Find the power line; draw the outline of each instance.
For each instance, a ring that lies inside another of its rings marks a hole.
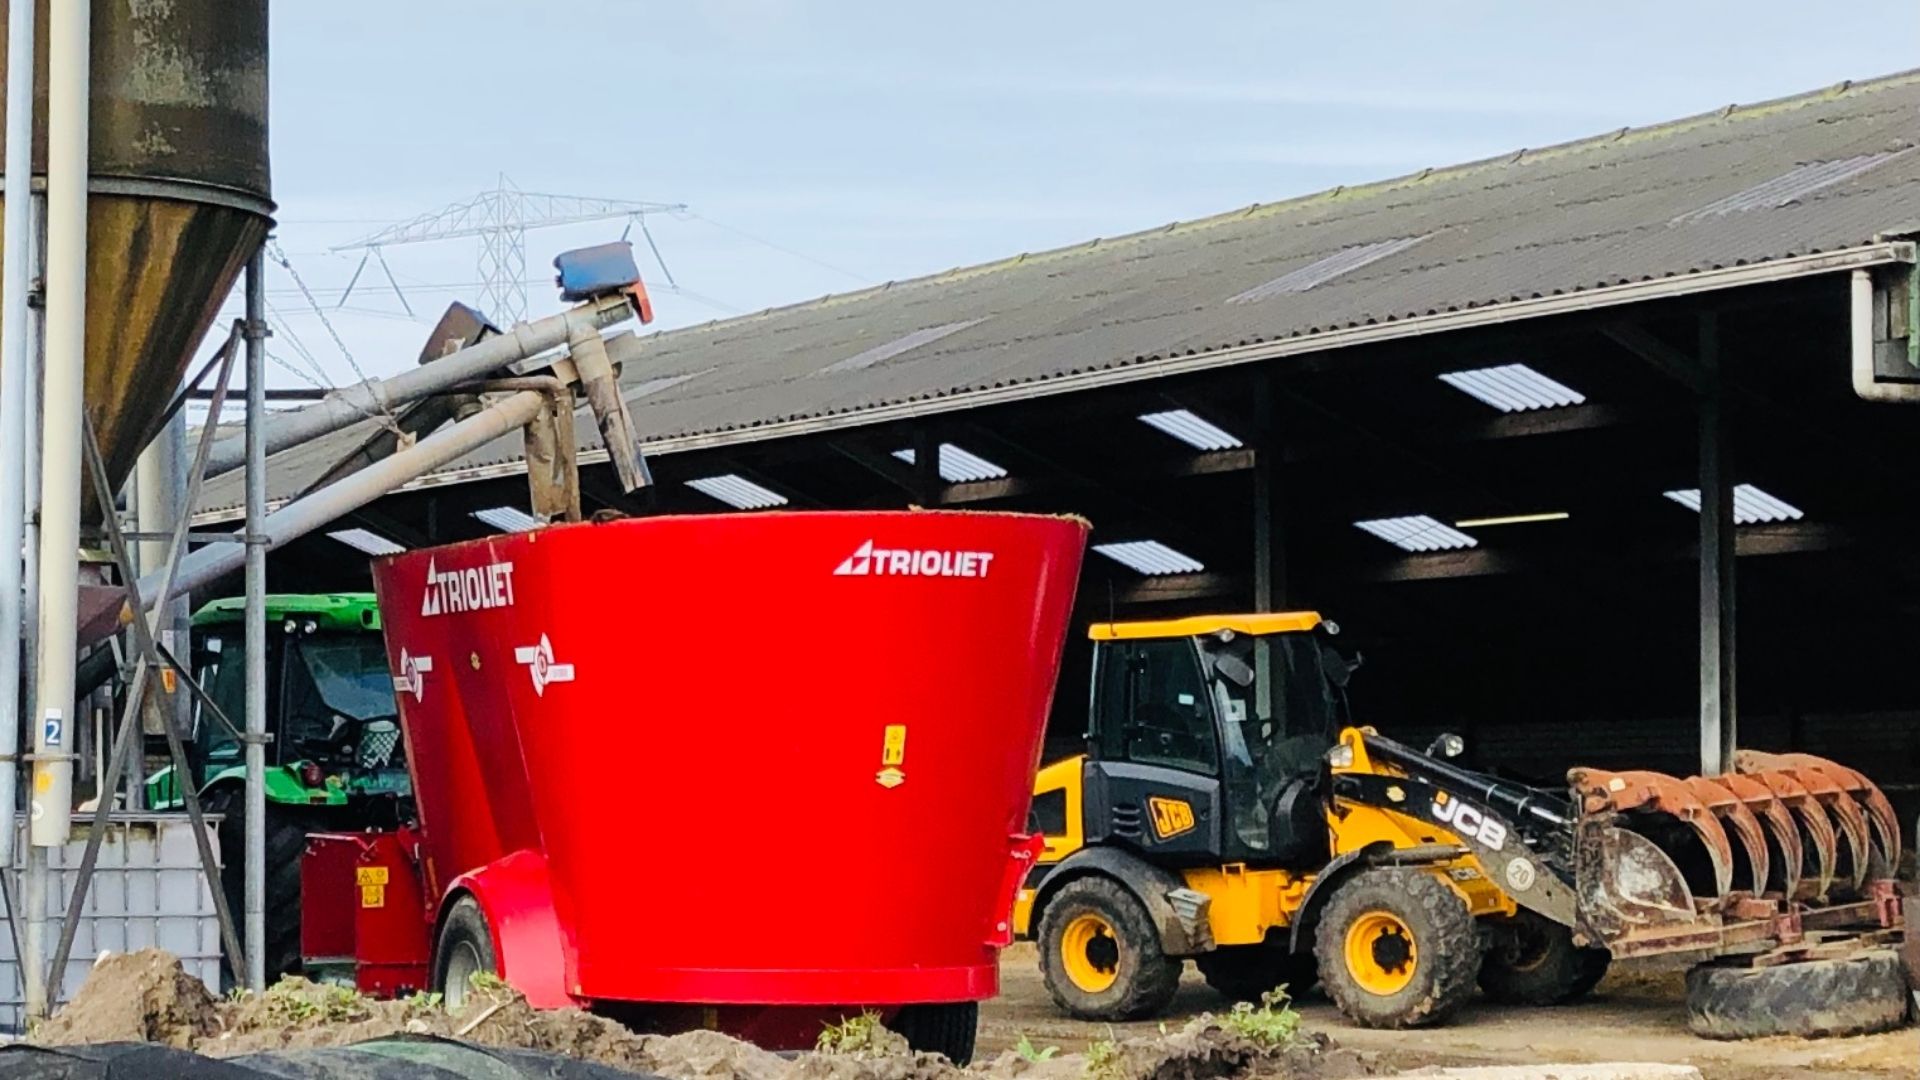
[[[836,265],[732,226],[714,220],[689,210],[681,216],[696,220],[787,255],[846,276],[866,286],[874,282],[871,277]]]

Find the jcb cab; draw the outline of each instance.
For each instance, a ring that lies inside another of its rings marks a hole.
[[[1511,846],[1499,816],[1475,807],[1473,775],[1348,724],[1345,687],[1355,666],[1331,646],[1336,627],[1304,611],[1095,625],[1091,716],[1085,753],[1044,767],[1035,784],[1034,823],[1045,838],[1045,850],[1017,898],[1016,931],[1038,942],[1044,977],[1057,1004],[1076,1017],[1132,1020],[1162,1011],[1175,991],[1183,959],[1192,957],[1211,986],[1233,998],[1250,998],[1282,984],[1301,992],[1318,980],[1347,1016],[1369,1026],[1411,1026],[1439,1020],[1469,996],[1477,982],[1498,999],[1543,1003],[1567,1000],[1592,988],[1606,968],[1606,951],[1577,948],[1568,929],[1524,910],[1491,878],[1476,851]],[[1436,749],[1458,754],[1458,740],[1448,736]]]

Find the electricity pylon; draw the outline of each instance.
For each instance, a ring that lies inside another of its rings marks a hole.
[[[481,240],[477,264],[484,314],[503,327],[525,319],[527,304],[525,236],[529,230],[625,217],[638,226],[670,286],[675,284],[646,225],[646,215],[686,213],[687,205],[551,194],[521,191],[502,173],[496,187],[468,200],[389,226],[356,241],[331,248],[333,252],[360,250],[365,252],[338,304],[343,306],[370,258],[378,259],[396,293],[406,302],[381,252],[386,247],[477,237]]]

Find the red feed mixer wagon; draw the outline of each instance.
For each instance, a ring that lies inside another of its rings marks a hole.
[[[418,816],[400,830],[313,837],[303,868],[305,953],[352,957],[358,986],[385,995],[430,988],[458,998],[475,972],[495,972],[541,1007],[586,1005],[659,1027],[714,1026],[776,1048],[811,1044],[825,1021],[873,1008],[920,1045],[963,1059],[970,1053],[977,1002],[997,993],[997,951],[1010,940],[1010,903],[1039,845],[1025,830],[1031,786],[1085,546],[1082,521],[997,513],[875,512],[720,515],[565,525],[399,555],[376,563],[374,573]]]

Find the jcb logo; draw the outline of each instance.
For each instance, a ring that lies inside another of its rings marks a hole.
[[[1158,839],[1167,840],[1195,829],[1195,817],[1190,804],[1181,800],[1159,797],[1150,797],[1148,803],[1155,834]]]
[[[1447,798],[1443,792],[1432,803],[1431,812],[1435,821],[1447,825],[1462,838],[1478,840],[1494,851],[1502,850],[1508,836],[1508,829],[1500,822],[1487,818],[1483,812],[1457,799]]]

